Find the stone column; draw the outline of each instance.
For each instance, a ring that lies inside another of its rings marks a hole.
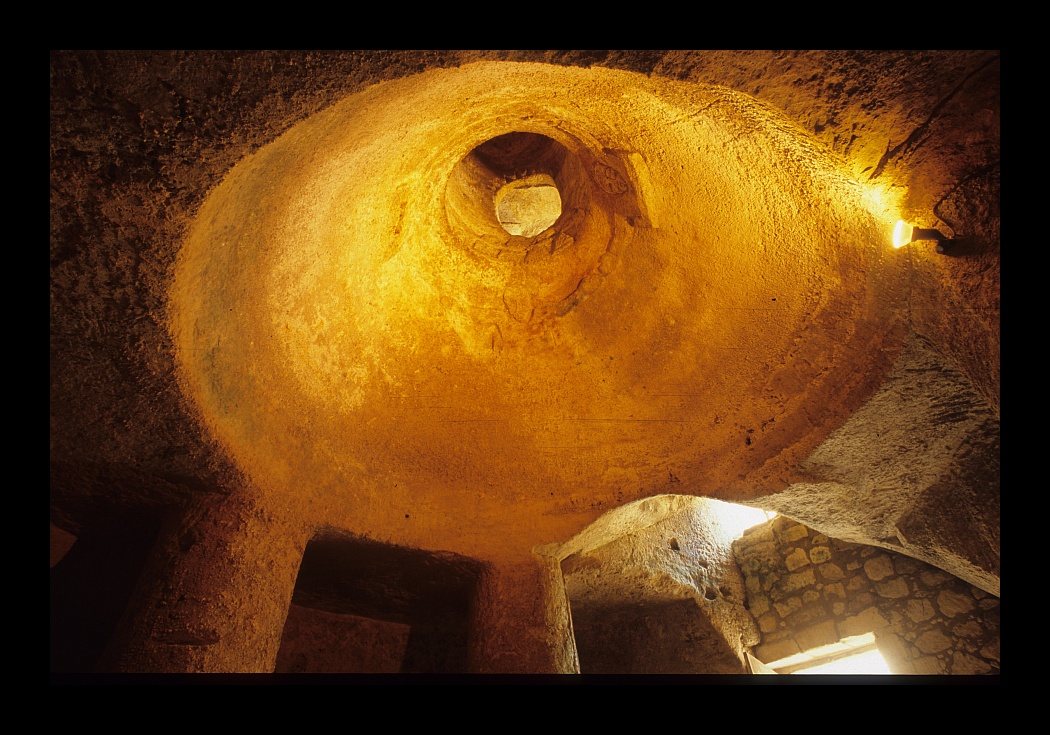
[[[210,496],[199,501],[165,524],[118,630],[99,664],[99,671],[143,673],[272,672],[308,533],[270,512],[250,498]]]
[[[527,557],[491,564],[480,577],[472,604],[468,663],[471,672],[486,674],[562,674],[579,673],[579,665],[568,602],[558,558],[541,553],[534,553]]]

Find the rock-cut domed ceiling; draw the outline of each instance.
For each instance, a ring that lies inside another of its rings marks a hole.
[[[873,392],[902,346],[901,277],[886,239],[895,213],[844,170],[841,161],[770,107],[737,92],[602,68],[582,69],[523,63],[481,62],[454,69],[440,69],[370,87],[306,119],[234,167],[202,206],[180,251],[171,298],[171,322],[184,386],[204,422],[257,488],[335,526],[398,542],[485,553],[487,546],[563,539],[613,504],[661,492],[747,497],[784,488],[795,465]],[[557,187],[562,211],[552,226],[533,236],[510,235],[498,220],[494,200],[503,185],[532,176],[549,177]]]

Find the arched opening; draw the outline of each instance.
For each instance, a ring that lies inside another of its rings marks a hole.
[[[662,495],[611,510],[563,547],[562,571],[571,608],[581,674],[737,674],[746,672],[746,649],[758,641],[758,633],[747,612],[745,582],[733,560],[731,546],[747,525],[766,521],[765,511],[711,499],[677,495]]]

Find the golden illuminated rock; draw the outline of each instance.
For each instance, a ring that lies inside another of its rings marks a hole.
[[[203,205],[180,255],[173,294],[173,325],[187,387],[207,424],[257,486],[323,509],[325,522],[394,540],[486,554],[566,537],[613,503],[661,492],[708,494],[729,489],[753,494],[784,483],[793,464],[876,387],[900,346],[899,270],[885,244],[893,220],[827,151],[775,112],[735,92],[615,71],[481,62],[378,85],[313,116],[235,167]],[[510,234],[499,222],[493,197],[509,181],[546,176],[555,182],[562,210],[554,225],[532,236]]]
[[[999,671],[999,51],[95,51],[51,52],[51,672],[59,672],[723,672],[752,670],[767,645],[809,647],[820,607],[859,632],[902,621],[909,598],[882,597],[858,561],[836,556],[852,541],[862,560],[886,550],[899,577],[978,600],[966,624],[923,623],[953,640],[937,657],[920,654],[897,628],[880,630],[879,647],[907,671]],[[716,497],[781,513],[751,540],[743,565],[751,609],[746,609],[734,561],[717,552]],[[942,253],[924,239],[893,249],[895,221],[960,237]],[[777,549],[811,551],[792,577]],[[787,599],[773,599],[775,579],[802,586]]]

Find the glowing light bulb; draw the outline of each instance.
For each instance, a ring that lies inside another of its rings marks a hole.
[[[909,243],[914,239],[913,236],[914,228],[901,219],[895,225],[893,236],[893,247],[898,249]]]
[[[936,243],[935,249],[938,254],[948,254],[951,246],[958,241],[954,238],[947,237],[936,228],[922,228],[910,225],[903,220],[899,220],[895,225],[893,237],[894,248],[900,248],[912,242],[921,241],[931,241]]]

